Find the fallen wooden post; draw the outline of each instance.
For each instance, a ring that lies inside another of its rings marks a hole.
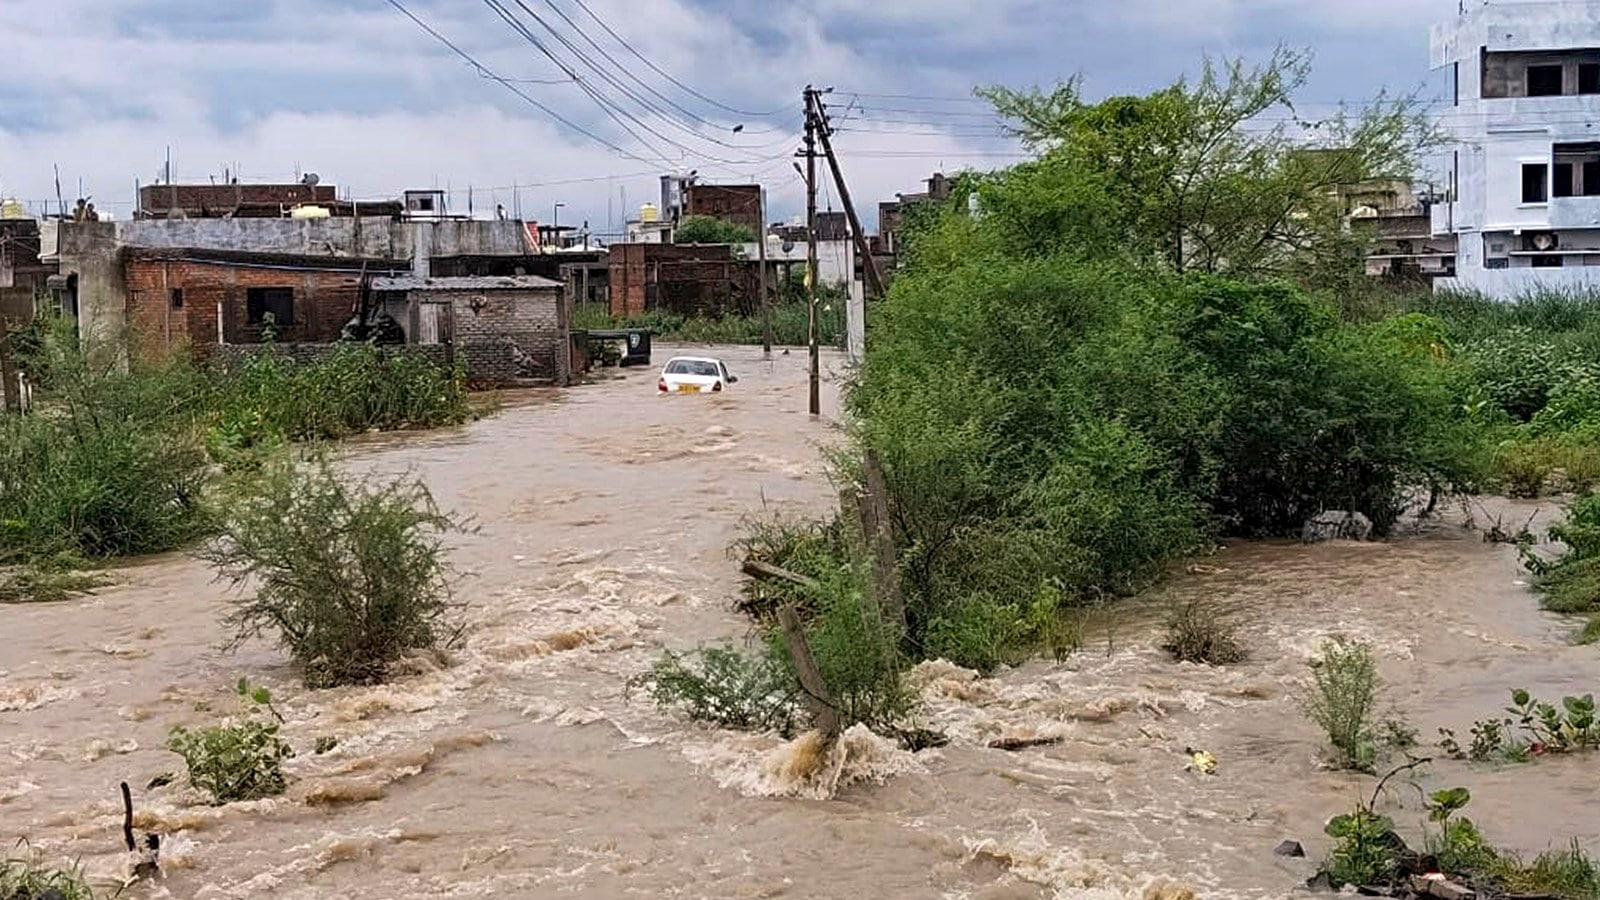
[[[989,742],[987,746],[992,749],[997,749],[1014,752],[1037,747],[1057,745],[1063,742],[1062,737],[1047,737],[1043,738],[1017,738],[997,739]]]
[[[784,639],[807,705],[820,732],[829,743],[839,735],[841,727],[837,706],[810,649],[803,626],[792,604],[786,604],[778,609],[778,618]]]
[[[817,590],[821,585],[816,579],[773,565],[757,559],[746,559],[742,566],[742,571],[751,577],[785,581],[809,590]]]

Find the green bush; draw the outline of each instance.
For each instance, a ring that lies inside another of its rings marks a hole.
[[[1535,587],[1542,595],[1542,606],[1554,612],[1572,614],[1600,614],[1600,494],[1591,494],[1575,500],[1568,510],[1567,520],[1548,528],[1548,538],[1566,544],[1564,554],[1552,562],[1544,560],[1528,549],[1523,550],[1523,560],[1533,574]]]
[[[661,708],[680,708],[690,719],[736,730],[775,731],[787,737],[793,735],[799,688],[780,658],[771,653],[751,656],[730,648],[706,648],[691,655],[667,653],[637,680]]]
[[[235,631],[231,646],[266,633],[276,638],[302,667],[308,687],[381,682],[392,664],[411,651],[451,642],[457,632],[449,625],[451,574],[441,536],[459,526],[438,510],[424,484],[411,480],[347,482],[319,458],[300,470],[282,461],[245,480],[242,490],[227,498],[218,516],[218,536],[201,555],[242,591],[229,620]]]
[[[383,431],[438,427],[463,422],[471,415],[463,371],[445,369],[420,356],[361,343],[343,343],[324,359],[298,364],[267,347],[223,375],[218,386],[219,405],[210,438],[214,450],[248,447],[280,436],[294,441],[339,438],[374,430]]]
[[[263,710],[270,711],[271,698],[265,688],[251,686],[242,679],[236,689],[248,708],[242,720],[235,723],[190,730],[178,725],[171,730],[167,747],[184,759],[191,784],[209,794],[213,804],[260,799],[281,793],[287,785],[281,767],[283,761],[294,755],[292,748],[278,735],[279,723],[264,719]]]
[[[1374,717],[1377,694],[1380,683],[1370,646],[1337,638],[1326,643],[1312,663],[1314,688],[1304,701],[1306,714],[1323,729],[1335,753],[1335,760],[1342,768],[1371,772],[1375,767],[1377,751]]]
[[[1226,665],[1242,662],[1246,657],[1246,651],[1236,636],[1236,626],[1211,606],[1192,601],[1181,606],[1169,617],[1162,647],[1180,662],[1204,663],[1210,665]]]
[[[198,502],[208,466],[199,429],[211,393],[202,373],[182,362],[118,372],[113,366],[93,364],[69,332],[42,348],[52,391],[32,416],[0,416],[0,566],[68,555],[94,559],[174,550],[198,535],[202,523]]]
[[[748,227],[711,216],[695,215],[685,217],[674,230],[674,244],[741,244],[750,243],[755,240],[755,235]]]

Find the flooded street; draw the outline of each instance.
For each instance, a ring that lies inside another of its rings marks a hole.
[[[737,347],[722,354],[741,382],[725,395],[657,398],[652,369],[566,391],[517,394],[497,414],[459,430],[359,441],[346,455],[352,470],[420,475],[443,507],[470,517],[477,530],[455,540],[467,629],[460,647],[385,687],[307,691],[269,643],[221,654],[226,593],[201,563],[175,555],[113,572],[117,585],[74,603],[0,607],[0,842],[27,841],[50,859],[78,859],[100,880],[121,871],[119,780],[133,785],[138,827],[166,834],[164,880],[131,889],[129,897],[360,897],[1009,898],[1281,898],[1313,872],[1313,862],[1273,856],[1280,840],[1301,840],[1314,860],[1327,849],[1321,823],[1371,792],[1373,779],[1322,769],[1320,735],[1298,709],[1310,654],[1335,633],[1371,641],[1381,659],[1387,715],[1408,719],[1429,751],[1441,725],[1465,735],[1473,720],[1498,713],[1518,686],[1550,700],[1600,689],[1600,652],[1566,644],[1572,625],[1539,612],[1510,546],[1486,544],[1452,519],[1387,544],[1240,544],[1130,608],[1063,665],[1040,661],[990,679],[934,662],[911,673],[927,704],[927,724],[952,736],[951,746],[914,755],[859,736],[832,801],[785,776],[777,740],[708,731],[661,712],[627,685],[662,652],[747,637],[751,623],[732,609],[740,578],[726,550],[744,516],[768,510],[822,510],[837,496],[824,477],[819,448],[835,440],[836,378],[824,386],[824,421],[806,416],[805,357]],[[1468,813],[1496,843],[1531,854],[1574,837],[1600,852],[1600,785],[1589,759],[1547,759],[1500,769],[1439,760],[1420,777],[1425,790],[1463,784],[1474,793]],[[211,808],[182,781],[148,791],[143,785],[183,764],[162,746],[172,725],[207,725],[236,710],[232,686],[241,676],[271,686],[297,753],[283,798]],[[1166,603],[1189,598],[1223,606],[1241,622],[1251,660],[1227,670],[1174,664],[1157,646]],[[1397,791],[1391,814],[1411,835],[1425,816],[1415,792]],[[1013,754],[985,747],[992,738],[1060,735],[1063,743]],[[1208,748],[1221,762],[1214,778],[1185,771],[1185,747]],[[312,753],[319,737],[338,740],[332,752]]]

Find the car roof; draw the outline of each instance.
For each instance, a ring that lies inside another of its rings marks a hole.
[[[706,362],[721,365],[722,361],[716,358],[693,356],[680,356],[668,359],[667,366],[674,362]]]

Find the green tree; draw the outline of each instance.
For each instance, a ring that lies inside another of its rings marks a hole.
[[[1221,273],[1244,277],[1285,276],[1313,282],[1324,273],[1349,271],[1359,265],[1362,233],[1350,230],[1337,188],[1377,178],[1410,176],[1419,151],[1433,142],[1434,134],[1414,96],[1391,99],[1381,95],[1355,117],[1342,111],[1319,121],[1300,116],[1293,99],[1310,74],[1309,53],[1281,48],[1262,66],[1252,67],[1239,60],[1205,61],[1198,80],[1183,79],[1148,96],[1118,96],[1094,104],[1083,101],[1078,78],[1070,79],[1048,93],[995,87],[979,91],[1014,123],[1011,131],[1043,156],[1019,175],[1045,201],[1066,198],[1079,207],[1092,200],[1095,226],[1106,232],[1097,243],[1142,263],[1155,263],[1175,272]]]
[[[674,242],[680,244],[742,244],[754,241],[756,237],[749,228],[743,225],[709,216],[688,216],[676,227]]]

